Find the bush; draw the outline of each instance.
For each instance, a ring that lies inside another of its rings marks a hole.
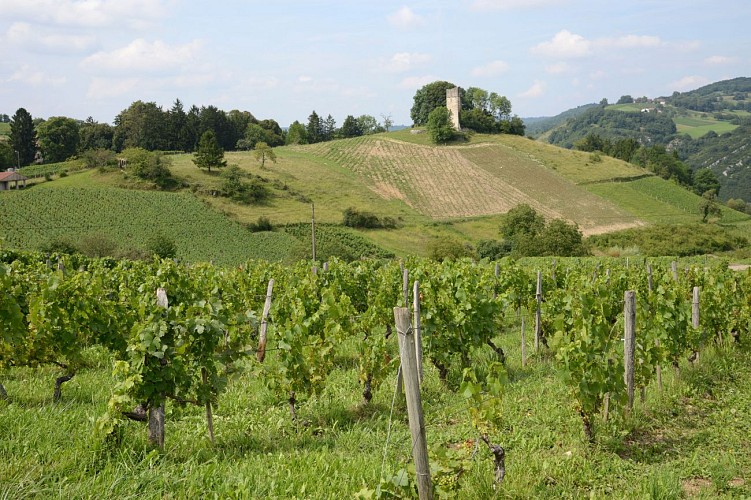
[[[380,218],[371,212],[365,211],[360,211],[353,208],[348,208],[343,213],[343,225],[347,227],[373,229],[383,228],[388,229],[392,229],[396,228],[397,224],[396,220],[390,217],[386,217]]]
[[[79,253],[79,250],[76,246],[70,239],[63,237],[57,237],[39,246],[39,250],[44,253],[54,254],[52,253],[63,254],[72,254]]]
[[[477,253],[480,258],[487,259],[493,261],[501,258],[510,254],[512,250],[512,246],[510,242],[506,241],[492,240],[480,240],[477,245]]]
[[[447,260],[456,260],[461,258],[474,256],[474,252],[471,246],[467,244],[452,238],[445,237],[437,239],[431,242],[428,247],[429,257],[440,262]]]
[[[271,222],[268,217],[262,216],[258,218],[256,223],[252,223],[248,224],[248,229],[252,232],[273,231],[273,226]]]
[[[146,249],[151,255],[155,255],[162,259],[175,258],[177,254],[177,246],[174,240],[160,233],[156,233],[149,241]]]

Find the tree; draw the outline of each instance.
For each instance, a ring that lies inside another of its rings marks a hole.
[[[359,127],[363,135],[367,135],[384,131],[385,129],[379,125],[375,117],[368,115],[360,115],[356,120]]]
[[[150,152],[142,148],[128,148],[121,153],[127,160],[127,166],[128,170],[138,177],[144,180],[150,181],[162,188],[168,187],[171,180],[170,163],[169,157],[165,156],[160,152]]]
[[[145,103],[139,100],[132,103],[129,108],[121,112],[115,119],[115,129],[113,139],[113,146],[117,152],[129,147],[140,147],[149,151],[160,150],[165,150],[169,144],[169,129],[167,125],[167,114],[153,102]]]
[[[268,144],[271,136],[271,134],[259,124],[255,123],[250,123],[246,129],[243,138],[237,141],[237,148],[247,150],[251,150],[255,148],[257,143],[264,142]]]
[[[363,135],[363,131],[357,119],[352,115],[348,115],[345,119],[340,130],[340,136],[343,138],[348,138],[361,136]]]
[[[391,115],[392,114],[386,115],[381,114],[381,117],[383,121],[383,127],[387,133],[389,130],[393,125],[393,121]]]
[[[12,147],[9,142],[5,141],[0,141],[0,171],[16,166],[16,155]]]
[[[109,124],[96,122],[91,116],[79,126],[79,151],[82,152],[89,150],[111,149],[113,146],[114,129]]]
[[[286,144],[308,144],[307,133],[307,129],[300,122],[296,120],[289,126],[288,131],[286,137]]]
[[[629,104],[634,102],[633,96],[629,95],[622,95],[618,100],[616,104]]]
[[[706,223],[709,217],[713,216],[717,218],[722,218],[722,212],[718,202],[716,193],[712,190],[708,190],[702,194],[702,200],[700,203],[700,212],[702,215],[702,222]]]
[[[727,200],[726,205],[730,208],[737,211],[745,213],[748,208],[748,204],[742,199],[737,199],[731,198]]]
[[[333,139],[336,131],[336,122],[330,113],[322,123],[322,133],[324,141],[329,141]]]
[[[323,126],[320,117],[314,110],[309,116],[307,125],[306,130],[307,139],[309,144],[317,143],[323,141]]]
[[[696,171],[693,177],[694,191],[698,194],[703,196],[705,192],[711,191],[718,195],[720,188],[720,183],[714,172],[708,168],[701,168]]]
[[[194,154],[193,163],[199,168],[206,168],[210,173],[212,167],[218,168],[225,167],[227,163],[224,159],[224,150],[220,147],[215,134],[212,130],[207,130],[201,136],[197,150]]]
[[[454,130],[449,111],[446,107],[437,107],[429,115],[427,123],[427,129],[432,141],[435,143],[445,143],[454,137]]]
[[[413,99],[413,105],[410,112],[414,125],[419,126],[427,124],[431,112],[438,107],[446,107],[446,91],[457,86],[452,83],[445,81],[435,81],[424,86],[417,91]],[[462,93],[460,90],[460,98]]]
[[[509,121],[512,110],[511,104],[508,98],[491,91],[488,98],[489,111],[498,121]]]
[[[17,161],[22,167],[30,164],[34,161],[36,153],[36,133],[34,127],[33,120],[29,112],[23,108],[19,108],[11,119],[10,126],[10,143],[17,156]]]
[[[540,215],[528,204],[520,204],[510,210],[503,216],[503,220],[500,229],[501,234],[505,240],[512,240],[519,235],[524,235],[534,237],[538,235],[544,228],[545,222],[544,218]]]
[[[37,133],[43,157],[46,163],[52,163],[61,162],[75,155],[78,150],[80,139],[78,122],[72,118],[62,117],[52,117],[37,127]]]
[[[177,255],[177,246],[175,240],[161,233],[157,233],[149,239],[147,246],[147,250],[150,254],[155,255],[162,259],[175,258]]]
[[[261,169],[265,168],[265,162],[267,159],[276,164],[276,156],[273,150],[269,145],[264,142],[258,142],[255,147],[255,158],[261,162]]]
[[[561,219],[553,219],[547,225],[542,232],[536,243],[538,247],[538,255],[557,256],[585,256],[589,253],[583,242],[583,235],[576,224],[570,224]]]
[[[168,113],[167,119],[169,128],[169,149],[176,151],[192,151],[194,145],[193,136],[188,127],[188,120],[187,115],[184,110],[183,103],[177,98],[172,107]]]

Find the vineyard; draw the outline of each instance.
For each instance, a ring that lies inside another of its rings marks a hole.
[[[591,259],[437,263],[425,260],[340,262],[288,267],[256,260],[231,270],[205,264],[179,265],[169,261],[147,263],[5,252],[0,269],[0,495],[13,498],[60,496],[186,497],[213,494],[223,497],[416,496],[416,480],[404,401],[397,388],[399,361],[395,308],[420,306],[409,331],[419,332],[424,374],[421,387],[434,492],[441,497],[677,496],[704,493],[736,495],[751,494],[749,446],[748,338],[751,321],[751,275],[729,271],[725,262]]]

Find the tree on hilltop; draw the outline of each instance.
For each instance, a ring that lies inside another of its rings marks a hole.
[[[208,130],[202,134],[199,143],[198,148],[194,156],[193,163],[199,168],[206,168],[210,173],[212,167],[219,168],[224,167],[228,164],[224,158],[224,150],[220,147],[215,134],[212,130]]]
[[[449,111],[447,108],[442,106],[434,109],[429,115],[427,123],[427,129],[432,141],[436,143],[445,143],[454,137],[454,130]]]
[[[433,110],[439,107],[446,107],[446,91],[457,86],[452,83],[445,81],[435,81],[424,86],[417,91],[414,97],[410,115],[413,121],[414,125],[419,126],[426,125],[430,114]],[[462,95],[462,91],[460,91],[460,96]]]

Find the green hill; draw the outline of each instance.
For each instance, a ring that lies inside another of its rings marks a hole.
[[[644,146],[663,145],[679,153],[679,158],[694,170],[701,168],[710,168],[718,177],[721,187],[719,195],[722,200],[733,198],[751,201],[751,150],[749,146],[751,134],[751,78],[742,77],[711,84],[689,92],[676,92],[671,96],[652,99],[640,98],[635,102],[587,108],[584,112],[571,117],[539,138],[550,143],[569,148],[591,133],[612,141],[627,138],[637,139]]]
[[[320,258],[340,254],[352,259],[364,255],[427,255],[430,243],[439,238],[453,238],[475,244],[479,239],[499,239],[498,228],[503,214],[519,203],[527,203],[549,218],[561,218],[577,223],[585,234],[597,234],[654,224],[700,221],[700,198],[671,182],[659,179],[637,166],[608,157],[595,158],[589,153],[564,149],[517,136],[474,135],[470,142],[437,147],[429,144],[426,134],[401,131],[317,144],[276,148],[277,162],[261,167],[251,152],[227,153],[227,160],[268,187],[273,196],[262,205],[240,205],[216,195],[223,178],[197,169],[188,154],[172,156],[172,173],[187,187],[179,192],[146,191],[121,171],[102,172],[90,170],[40,183],[24,192],[0,193],[0,233],[9,247],[34,248],[58,236],[79,239],[102,234],[124,248],[142,248],[153,233],[162,233],[176,240],[181,258],[237,264],[250,257],[287,260],[310,257],[310,226],[314,205]],[[353,230],[342,226],[342,214],[348,207],[396,220],[396,229]],[[261,217],[268,218],[277,231],[251,234],[246,227]],[[726,212],[725,222],[747,226],[748,216],[735,212]]]

